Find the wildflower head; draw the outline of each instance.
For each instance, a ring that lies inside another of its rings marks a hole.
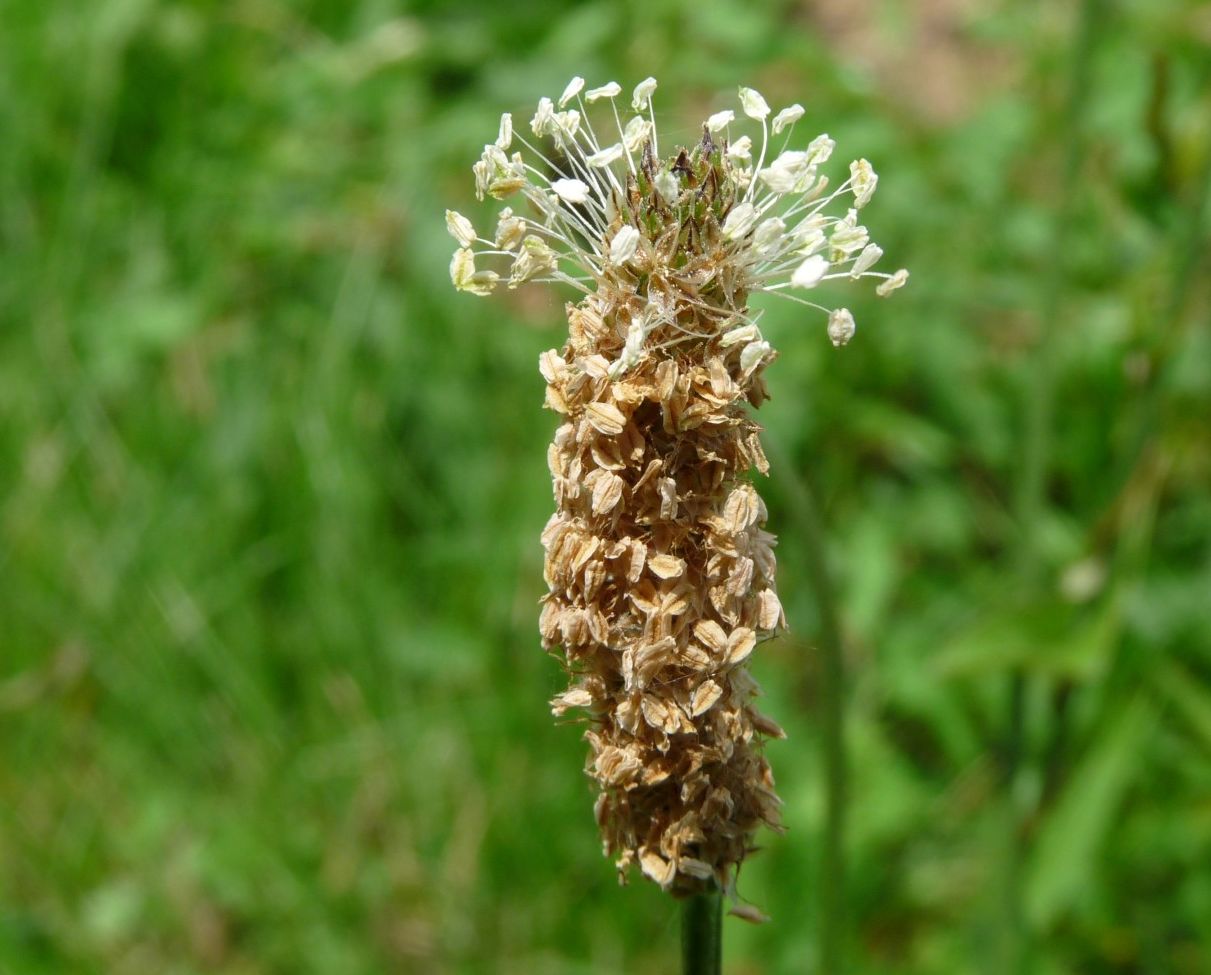
[[[830,280],[873,278],[882,297],[906,283],[908,271],[885,272],[875,268],[883,254],[857,216],[873,197],[879,178],[867,159],[851,162],[848,177],[833,184],[827,169],[835,143],[826,133],[809,140],[796,140],[795,129],[806,112],[796,103],[773,114],[765,98],[752,88],[739,88],[738,110],[722,109],[704,121],[700,141],[662,155],[652,106],[658,83],[650,77],[636,86],[627,102],[617,82],[586,90],[583,78],[574,78],[556,102],[543,97],[528,125],[532,140],[515,131],[510,114],[502,116],[499,134],[473,168],[478,196],[510,201],[507,232],[480,236],[463,215],[447,212],[447,228],[466,254],[451,263],[454,286],[478,295],[490,294],[501,282],[512,288],[531,280],[562,282],[586,293],[632,280],[641,292],[646,282],[665,283],[726,305],[748,320],[747,297],[765,291],[818,310],[831,340],[839,345],[836,310],[805,295]],[[532,248],[507,246],[523,239],[543,242],[547,249],[538,260]]]
[[[508,201],[491,236],[449,211],[446,225],[459,244],[450,268],[455,287],[480,295],[533,280],[563,282],[583,295],[567,307],[568,341],[539,357],[548,405],[561,419],[548,453],[556,509],[542,534],[548,590],[539,620],[543,642],[565,665],[571,686],[551,702],[554,714],[580,713],[587,724],[588,772],[600,789],[595,810],[607,853],[616,856],[622,877],[633,864],[663,888],[679,895],[718,886],[728,891],[760,825],[779,828],[779,801],[761,744],[783,731],[754,705],[758,689],[746,666],[757,645],[786,624],[775,586],[774,536],[749,472],[769,469],[750,410],[767,398],[762,371],[776,356],[747,305],[752,294],[765,291],[817,309],[833,344],[848,343],[855,331],[853,315],[803,297],[826,281],[877,277],[881,295],[903,285],[908,273],[874,271],[882,252],[857,219],[878,183],[870,164],[860,159],[833,190],[824,171],[835,144],[827,135],[796,143],[794,130],[805,111],[795,104],[775,113],[755,89],[740,88],[738,106],[711,114],[694,145],[661,153],[652,105],[658,83],[646,78],[620,107],[621,86],[613,82],[589,89],[576,77],[556,100],[542,98],[525,134],[503,115],[499,135],[473,167],[477,193]]]

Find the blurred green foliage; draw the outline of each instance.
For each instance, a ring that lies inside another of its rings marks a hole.
[[[817,755],[819,669],[797,512],[807,482],[824,504],[847,644],[852,972],[988,972],[1005,916],[1005,856],[1017,861],[1031,973],[1211,971],[1211,306],[1206,198],[1211,150],[1211,18],[1198,0],[1104,0],[1092,20],[1083,93],[1072,103],[1080,3],[691,0],[461,5],[323,0],[6,0],[0,25],[0,973],[661,973],[673,968],[677,908],[645,882],[621,890],[599,850],[577,728],[552,724],[545,703],[562,679],[536,642],[541,530],[550,505],[537,353],[561,342],[563,294],[536,286],[501,303],[456,295],[446,281],[445,205],[475,213],[469,169],[503,109],[519,114],[579,73],[593,84],[657,75],[662,132],[691,139],[696,120],[753,83],[777,106],[799,99],[845,157],[870,157],[884,180],[866,220],[911,285],[891,301],[858,299],[858,338],[839,354],[798,307],[770,303],[763,326],[783,355],[770,372],[768,496],[792,634],[760,652],[755,667],[790,741],[769,747],[791,827],[745,866],[740,889],[775,919],[759,929],[727,921],[726,969],[737,974],[815,971],[822,777]],[[1017,749],[1008,823],[1001,784],[1007,748]],[[1041,461],[1037,504],[1022,479],[1031,449]],[[1022,694],[1015,745],[1007,693],[1016,672]]]

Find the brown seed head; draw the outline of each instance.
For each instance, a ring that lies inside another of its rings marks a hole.
[[[766,161],[769,105],[752,89],[739,90],[743,114],[761,123],[762,143],[756,163],[749,136],[730,139],[734,111],[710,116],[699,144],[661,156],[651,113],[654,78],[638,85],[631,103],[637,114],[618,128],[619,143],[603,146],[581,115],[583,80],[574,78],[557,105],[543,98],[530,125],[535,136],[552,140],[557,177],[537,185],[519,153],[507,156],[514,137],[510,115],[474,170],[478,192],[498,198],[520,193],[542,218],[537,223],[504,210],[490,255],[510,258],[509,287],[534,279],[565,281],[585,293],[580,303],[567,305],[568,341],[539,357],[548,407],[562,418],[548,452],[556,509],[542,533],[548,590],[539,620],[543,644],[562,661],[571,685],[550,703],[555,715],[581,714],[590,751],[586,768],[599,790],[595,810],[607,853],[616,857],[623,877],[632,864],[667,891],[685,895],[717,885],[728,891],[760,825],[780,829],[779,801],[761,745],[783,730],[753,705],[758,689],[746,666],[758,644],[786,626],[775,586],[774,536],[749,472],[769,472],[751,410],[768,398],[762,372],[776,356],[747,310],[753,291],[810,290],[827,278],[876,276],[886,294],[908,277],[869,271],[882,253],[856,219],[878,180],[864,159],[850,165],[850,178],[829,195],[819,171],[834,147],[827,135]],[[460,245],[450,269],[456,287],[478,294],[490,293],[502,278],[475,266],[477,235],[469,220],[448,211],[446,223]],[[839,308],[830,315],[828,333],[836,345],[853,335],[853,316]],[[827,217],[823,208],[841,194],[853,194],[853,205],[843,217]],[[802,116],[802,107],[790,106],[771,121],[775,135]],[[612,83],[584,94],[589,103],[621,93]],[[577,264],[583,276],[568,274],[562,262]]]

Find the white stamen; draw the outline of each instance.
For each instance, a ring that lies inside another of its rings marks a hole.
[[[455,211],[447,209],[445,213],[446,225],[448,231],[460,244],[464,248],[469,248],[477,239],[477,234],[470,220]]]
[[[551,185],[552,190],[564,201],[574,204],[581,204],[587,201],[589,186],[579,179],[561,179],[554,181]]]
[[[737,161],[742,161],[747,162],[751,160],[752,139],[746,135],[738,139],[728,147],[727,154],[728,158]]]
[[[875,192],[878,178],[870,163],[865,159],[860,159],[851,163],[850,168],[851,180],[855,198],[855,208],[861,208],[867,204]]]
[[[750,324],[736,327],[723,334],[719,342],[724,349],[743,342],[749,342],[760,339],[760,333],[756,325]]]
[[[775,193],[784,194],[794,191],[809,178],[812,171],[807,153],[799,151],[787,151],[782,153],[766,168],[760,171],[759,176]]]
[[[511,208],[507,207],[500,213],[494,242],[497,247],[505,251],[510,251],[520,244],[526,229],[526,221],[522,218],[514,216]]]
[[[531,121],[531,129],[535,136],[541,137],[550,132],[554,125],[554,105],[548,97],[542,97],[539,102],[537,110]]]
[[[805,111],[802,105],[796,103],[780,111],[775,117],[772,123],[772,131],[776,134],[780,134],[782,130],[788,126],[793,124],[803,117]]]
[[[817,166],[821,165],[827,161],[835,147],[835,141],[826,134],[820,134],[808,146],[808,156],[812,164]]]
[[[623,135],[623,142],[628,152],[638,152],[651,131],[651,124],[647,119],[637,116],[630,120]]]
[[[585,82],[582,77],[576,76],[568,83],[559,100],[558,104],[561,109],[583,89]]]
[[[588,90],[585,94],[585,98],[587,102],[591,103],[603,98],[613,98],[620,94],[622,89],[618,83],[612,81],[600,87]]]
[[[876,288],[876,294],[881,297],[885,297],[904,285],[907,281],[910,273],[905,269],[899,269]]]
[[[586,157],[586,162],[589,167],[600,168],[608,166],[622,157],[624,150],[623,146],[619,143],[608,147]]]
[[[752,372],[771,351],[770,343],[763,341],[756,341],[748,344],[741,352],[740,363],[742,370],[746,373]]]
[[[751,230],[756,220],[757,214],[756,208],[750,203],[746,202],[733,207],[724,222],[722,229],[725,239],[734,240],[742,238]]]
[[[829,267],[829,263],[822,255],[814,255],[807,258],[793,273],[791,277],[791,286],[808,289],[815,287],[821,280]]]
[[[778,217],[770,217],[762,222],[757,228],[753,236],[752,244],[754,251],[760,255],[771,250],[784,239],[785,227],[784,221]]]
[[[850,271],[850,277],[856,279],[873,266],[882,256],[883,252],[881,247],[875,243],[869,243],[862,251],[856,259]]]
[[[643,111],[650,101],[652,95],[657,87],[657,80],[651,77],[649,77],[637,85],[633,92],[632,105],[633,110],[637,112]]]
[[[751,88],[741,87],[738,92],[744,113],[749,117],[755,120],[762,121],[768,117],[770,110],[768,105],[760,93]]]
[[[636,252],[640,238],[639,232],[633,226],[625,225],[617,232],[610,244],[609,251],[609,259],[613,264],[622,265],[629,261]]]

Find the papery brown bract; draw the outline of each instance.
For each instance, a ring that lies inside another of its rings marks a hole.
[[[749,480],[750,469],[768,470],[750,411],[767,396],[761,374],[772,353],[753,369],[741,366],[744,345],[723,340],[743,307],[743,293],[704,295],[698,284],[667,265],[652,265],[645,277],[620,272],[569,313],[570,339],[562,351],[543,355],[548,405],[564,417],[550,450],[557,510],[544,533],[548,585],[540,626],[545,646],[561,655],[573,684],[552,703],[557,715],[575,707],[588,713],[589,772],[602,790],[596,809],[606,848],[624,870],[633,863],[665,889],[689,894],[716,883],[727,889],[759,826],[780,827],[779,802],[761,744],[782,730],[753,706],[757,686],[744,667],[757,642],[785,625],[774,582],[774,536],[765,530],[766,508]],[[667,319],[647,330],[641,360],[617,379],[600,365],[619,360],[632,324],[648,315],[652,290],[658,290]],[[573,471],[581,490],[567,484]]]

